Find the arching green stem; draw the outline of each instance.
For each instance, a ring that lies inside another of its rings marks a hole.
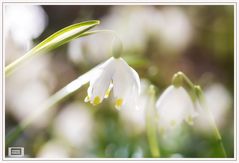
[[[179,87],[180,86],[184,87],[184,86],[189,88],[192,93],[191,97],[194,97],[193,101],[198,101],[199,103],[205,111],[208,118],[209,123],[212,128],[213,134],[215,137],[219,146],[219,147],[221,150],[223,157],[227,157],[227,155],[223,144],[221,135],[216,125],[215,121],[211,112],[206,103],[206,101],[202,90],[200,86],[196,85],[194,85],[192,81],[182,72],[178,72],[173,76],[172,83],[175,87]]]

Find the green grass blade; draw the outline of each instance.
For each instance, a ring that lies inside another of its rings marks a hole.
[[[100,23],[100,21],[96,20],[91,20],[93,21],[88,21],[75,24],[69,26],[64,28],[53,34],[37,45],[29,51],[24,55],[12,63],[5,67],[5,72],[6,76],[10,75],[11,73],[17,69],[17,67],[27,60],[34,56],[38,55],[44,52],[52,50],[66,43],[67,43],[76,38],[86,36],[92,33],[84,34],[86,32]]]

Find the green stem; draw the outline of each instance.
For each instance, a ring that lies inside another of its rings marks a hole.
[[[201,88],[199,87],[201,86],[195,86],[195,91],[197,95],[201,105],[202,105],[202,108],[204,108],[207,114],[208,118],[209,121],[213,131],[213,134],[217,141],[219,147],[223,156],[224,157],[226,158],[227,157],[227,153],[226,152],[223,144],[221,135],[219,131],[219,129],[218,129],[212,114],[206,103],[205,97]]]
[[[195,97],[196,98],[192,98],[194,102],[195,100],[196,99],[198,99],[200,103],[205,110],[207,114],[210,125],[212,126],[213,134],[215,137],[218,143],[218,145],[221,150],[223,156],[226,157],[227,157],[227,155],[223,144],[221,135],[216,125],[215,121],[211,112],[206,103],[206,102],[202,89],[201,90],[200,86],[194,85],[192,81],[182,72],[179,72],[174,75],[172,80],[172,84],[177,87],[182,86],[184,86],[184,82],[187,85],[192,92],[191,97]]]
[[[172,84],[177,87],[179,86],[183,86],[184,81],[190,89],[193,90],[194,90],[194,85],[191,81],[183,72],[180,71],[175,74],[174,75],[172,79]]]
[[[156,122],[154,117],[155,113],[155,91],[153,86],[150,86],[149,90],[150,98],[148,105],[148,107],[146,115],[146,129],[148,141],[152,157],[156,157],[154,158],[160,157],[160,150],[158,145],[157,136]]]

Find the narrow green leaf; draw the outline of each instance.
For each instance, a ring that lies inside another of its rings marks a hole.
[[[7,76],[11,74],[17,67],[27,60],[36,55],[38,55],[44,52],[52,50],[76,38],[86,36],[92,33],[84,34],[86,32],[100,23],[100,21],[96,20],[91,20],[93,21],[88,21],[75,24],[69,26],[60,30],[57,32],[53,34],[37,45],[29,51],[24,55],[12,63],[5,67],[5,73]]]

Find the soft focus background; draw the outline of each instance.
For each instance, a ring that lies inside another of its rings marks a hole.
[[[95,29],[110,29],[116,31],[123,42],[124,49],[123,58],[138,72],[141,79],[143,90],[147,90],[149,84],[154,84],[156,88],[157,99],[164,89],[171,84],[171,77],[178,71],[182,71],[195,83],[200,84],[205,92],[208,105],[212,112],[223,138],[223,142],[229,157],[234,157],[234,119],[233,101],[234,79],[234,41],[233,6],[133,6],[77,6],[59,6],[7,5],[5,9],[5,61],[6,65],[20,57],[32,47],[56,31],[74,23],[95,19],[99,19],[102,23]],[[145,111],[148,107],[143,103],[148,97],[142,93],[141,109],[137,111],[125,110],[117,111],[110,100],[106,100],[101,104],[95,107],[83,101],[86,94],[87,84],[76,94],[43,115],[22,134],[12,146],[20,146],[25,148],[26,157],[114,157],[118,158],[125,157],[152,157],[147,139],[146,130]],[[10,77],[6,79],[6,134],[23,119],[36,109],[38,105],[45,101],[48,97],[82,74],[111,56],[111,50],[112,34],[101,33],[77,39],[45,55],[39,56],[26,63]],[[165,135],[158,133],[158,139],[162,157],[220,157],[210,128],[204,121],[204,117],[199,115],[192,126],[185,124]]]

